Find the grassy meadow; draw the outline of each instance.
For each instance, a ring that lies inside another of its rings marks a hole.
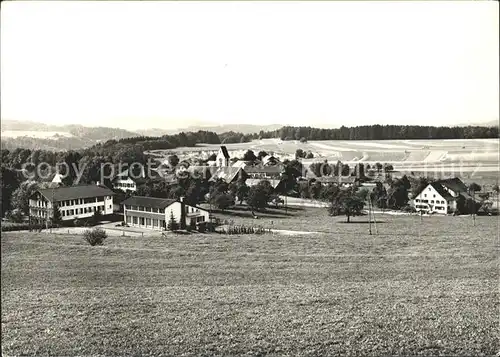
[[[424,217],[424,221],[408,216],[380,216],[379,235],[369,236],[365,217],[356,217],[353,224],[343,224],[344,218],[325,218],[325,209],[307,209],[280,218],[272,217],[277,228],[314,230],[322,233],[304,236],[264,235],[231,236],[212,234],[170,235],[166,237],[109,237],[104,247],[89,247],[80,236],[54,235],[43,233],[4,233],[1,238],[2,258],[2,351],[4,355],[108,356],[113,355],[148,356],[171,355],[373,355],[493,355],[499,352],[498,227],[497,217],[478,217],[476,226],[471,226],[469,217]]]

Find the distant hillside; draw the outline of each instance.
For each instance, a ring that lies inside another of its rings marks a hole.
[[[457,126],[461,127],[472,126],[491,127],[498,127],[499,125],[499,121],[497,118],[496,120],[486,121],[488,122],[472,123],[466,123],[458,124]]]
[[[26,121],[2,120],[1,125],[2,139],[1,148],[12,149],[20,147],[31,149],[62,150],[78,149],[91,146],[99,142],[103,142],[112,139],[117,140],[130,137],[138,136],[140,134],[119,128],[97,127],[86,127],[82,125],[50,125],[42,123]]]
[[[190,126],[185,128],[173,129],[161,129],[155,128],[149,129],[137,130],[137,132],[143,135],[148,136],[170,135],[182,132],[188,132],[207,131],[214,132],[218,134],[230,132],[235,132],[245,134],[251,134],[258,133],[262,130],[263,131],[273,131],[279,129],[284,125],[278,124],[263,125],[241,124],[224,124],[226,125],[212,126]]]

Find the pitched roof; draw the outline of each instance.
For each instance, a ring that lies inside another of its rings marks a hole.
[[[62,183],[62,175],[58,173],[56,173],[53,178],[51,182],[54,183]]]
[[[235,162],[230,166],[234,167],[238,167],[245,168],[249,165],[248,164],[247,162],[242,160],[239,160]]]
[[[281,180],[273,179],[248,179],[247,178],[246,183],[248,186],[254,186],[258,184],[263,181],[268,181],[271,185],[274,189],[275,188],[280,184]]]
[[[444,179],[436,181],[435,182],[440,184],[448,188],[457,193],[462,193],[467,192],[467,187],[460,179],[455,177],[455,178]]]
[[[454,198],[440,183],[436,182],[429,183],[438,193],[441,197],[447,200],[450,200]]]
[[[109,196],[114,195],[113,191],[104,186],[92,185],[79,185],[77,186],[65,186],[55,188],[43,189],[38,190],[44,197],[51,201],[52,198],[56,201],[84,198],[98,197],[105,196]]]
[[[167,207],[178,200],[173,199],[157,198],[153,197],[137,196],[132,196],[121,203],[127,205],[144,206],[142,207],[158,208],[162,209]]]
[[[265,166],[259,165],[257,166],[249,166],[245,167],[245,171],[249,174],[257,173],[270,174],[279,174],[283,171],[283,167],[281,165],[271,166]]]
[[[225,158],[229,158],[230,157],[226,146],[220,146],[220,151],[222,151],[222,155],[223,154]]]
[[[219,167],[216,172],[215,171],[210,179],[210,181],[214,181],[218,179],[221,179],[228,183],[232,182],[236,176],[241,175],[243,175],[244,171],[241,168],[237,167]]]

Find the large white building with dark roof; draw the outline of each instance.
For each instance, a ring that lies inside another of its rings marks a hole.
[[[209,219],[209,212],[197,206],[191,205],[184,203],[183,199],[178,200],[172,199],[159,198],[139,196],[133,196],[123,201],[124,215],[124,222],[130,226],[158,230],[165,230],[172,216],[182,229],[188,226],[195,226],[202,222],[207,222]]]
[[[54,207],[58,207],[63,221],[92,217],[97,210],[103,215],[108,215],[113,213],[113,191],[104,186],[94,185],[79,185],[77,186],[58,187],[38,190],[29,198],[29,210],[30,216],[37,219],[48,220],[53,217]]]
[[[457,199],[460,195],[465,199],[471,198],[467,191],[468,191],[467,187],[459,178],[452,178],[450,179],[445,179],[436,181],[429,184],[413,198],[413,204],[417,211],[421,211],[427,213],[434,213],[447,214],[455,212],[457,208]]]

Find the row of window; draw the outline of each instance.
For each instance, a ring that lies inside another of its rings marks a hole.
[[[100,196],[102,197],[85,198],[75,199],[69,200],[59,201],[59,205],[60,207],[71,206],[82,204],[86,204],[100,202],[104,202],[104,196]],[[107,198],[110,199],[109,195]]]
[[[142,211],[156,213],[163,213],[162,209],[158,208],[154,208],[141,206],[129,205],[124,205],[125,209],[128,210]]]
[[[154,228],[164,227],[165,221],[160,219],[154,219],[141,217],[131,216],[127,216],[126,219],[127,224],[131,224],[145,226],[151,226]]]
[[[420,209],[428,209],[429,207],[425,205],[415,205],[415,208]],[[437,210],[445,210],[445,207],[441,206],[435,206],[434,208]]]
[[[46,201],[38,200],[36,204],[37,207],[47,207],[48,202]]]
[[[31,214],[34,216],[39,217],[45,217],[45,218],[47,217],[47,213],[46,211],[38,210],[33,210]]]
[[[104,205],[99,205],[101,206],[87,207],[77,209],[61,210],[61,217],[70,216],[81,214],[93,213],[97,211],[97,210],[102,211],[104,211]]]
[[[188,213],[192,213],[199,212],[199,209],[198,208],[186,205],[185,208],[185,212]]]
[[[446,201],[440,200],[431,200],[430,199],[430,203],[442,204],[446,204]],[[417,202],[428,203],[429,201],[427,200],[423,200],[418,199],[414,200]]]
[[[115,187],[126,188],[134,188],[136,187],[135,183],[125,183],[117,182],[115,185]]]

